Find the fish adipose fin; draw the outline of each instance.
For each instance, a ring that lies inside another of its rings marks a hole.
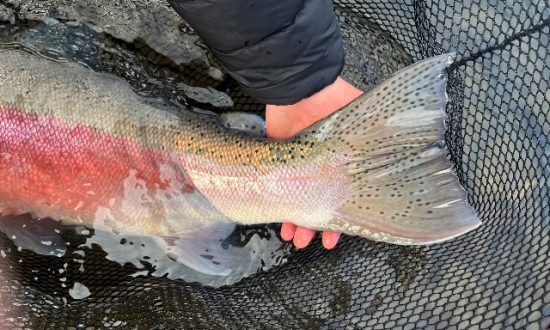
[[[261,137],[265,137],[265,122],[263,118],[255,114],[243,112],[236,111],[234,112],[227,112],[220,115],[218,121],[221,126],[227,129],[255,136]]]
[[[347,200],[336,212],[333,219],[320,229],[339,231],[370,238],[374,240],[400,244],[429,244],[448,240],[474,229],[481,223],[473,208],[468,204],[466,194],[452,170],[452,164],[446,159],[444,150],[445,108],[447,100],[445,70],[452,62],[453,54],[446,54],[422,61],[398,72],[332,116],[310,128],[309,134],[316,134],[320,140],[326,140],[329,147],[338,145],[345,154],[345,174],[349,179],[352,188]]]

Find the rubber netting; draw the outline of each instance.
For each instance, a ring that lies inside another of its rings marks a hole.
[[[248,278],[233,286],[214,289],[161,278],[128,277],[134,270],[107,262],[100,249],[91,250],[85,273],[68,267],[65,274],[78,277],[93,293],[84,300],[67,300],[58,293],[63,291],[57,272],[63,265],[64,259],[40,257],[24,250],[18,253],[7,239],[0,240],[0,248],[11,253],[0,259],[1,277],[6,280],[0,290],[0,316],[6,327],[33,328],[136,328],[169,329],[173,328],[288,329],[430,328],[435,329],[545,329],[550,322],[550,49],[550,7],[547,1],[487,0],[393,0],[337,0],[340,13],[352,13],[356,17],[345,21],[361,29],[362,17],[386,30],[407,52],[413,61],[444,52],[455,51],[458,59],[449,72],[449,92],[447,144],[450,158],[484,224],[479,229],[449,242],[428,247],[403,247],[372,242],[347,236],[335,250],[323,251],[318,243],[296,254],[282,267]],[[243,95],[234,98],[237,104],[250,104]],[[32,279],[39,275],[44,279],[37,283]]]

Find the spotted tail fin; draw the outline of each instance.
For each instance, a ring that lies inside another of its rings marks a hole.
[[[472,207],[468,204],[466,193],[453,172],[451,163],[446,159],[444,150],[445,108],[447,100],[445,70],[452,62],[452,55],[446,54],[422,61],[398,72],[329,118],[312,127],[310,133],[314,132],[322,140],[326,140],[327,145],[339,146],[346,154],[346,174],[351,183],[351,192],[347,202],[337,210],[334,219],[320,229],[338,231],[396,244],[430,244],[447,240],[467,232],[480,225],[480,221]]]

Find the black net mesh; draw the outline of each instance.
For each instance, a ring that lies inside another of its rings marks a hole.
[[[447,51],[457,51],[457,60],[450,71],[447,144],[458,174],[484,223],[478,230],[446,243],[428,247],[403,247],[371,242],[347,236],[335,250],[323,251],[318,243],[296,254],[282,267],[248,278],[233,286],[216,289],[161,278],[129,277],[136,270],[129,266],[123,267],[105,260],[102,250],[96,246],[89,252],[85,272],[79,272],[77,264],[67,262],[79,256],[43,257],[17,250],[7,238],[0,239],[1,258],[0,319],[8,327],[31,328],[101,328],[112,327],[166,329],[173,328],[261,328],[280,329],[309,328],[338,329],[373,328],[492,329],[496,328],[537,329],[546,328],[550,322],[550,140],[550,58],[549,54],[550,6],[545,0],[517,1],[476,0],[456,1],[435,0],[367,1],[337,0],[336,4],[345,35],[351,28],[367,34],[369,24],[376,24],[408,53],[396,66]],[[63,284],[65,277],[72,277],[90,289],[92,295],[82,300],[67,300],[68,286]],[[347,75],[367,88],[376,81],[365,76],[360,65],[348,68]],[[238,109],[260,109],[228,83]]]

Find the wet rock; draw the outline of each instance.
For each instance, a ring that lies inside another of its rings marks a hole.
[[[15,22],[15,15],[12,9],[0,5],[0,22],[9,22],[12,24],[16,23]]]
[[[74,21],[87,24],[98,32],[105,32],[115,37],[128,42],[142,40],[157,52],[168,57],[178,64],[189,63],[196,59],[205,60],[206,56],[206,49],[198,45],[200,39],[185,24],[178,14],[163,0],[108,0],[86,1],[46,0],[40,2],[29,0],[6,0],[5,3],[17,8],[21,18],[33,20],[43,20],[47,17]],[[0,18],[2,17],[1,10],[0,6]]]

